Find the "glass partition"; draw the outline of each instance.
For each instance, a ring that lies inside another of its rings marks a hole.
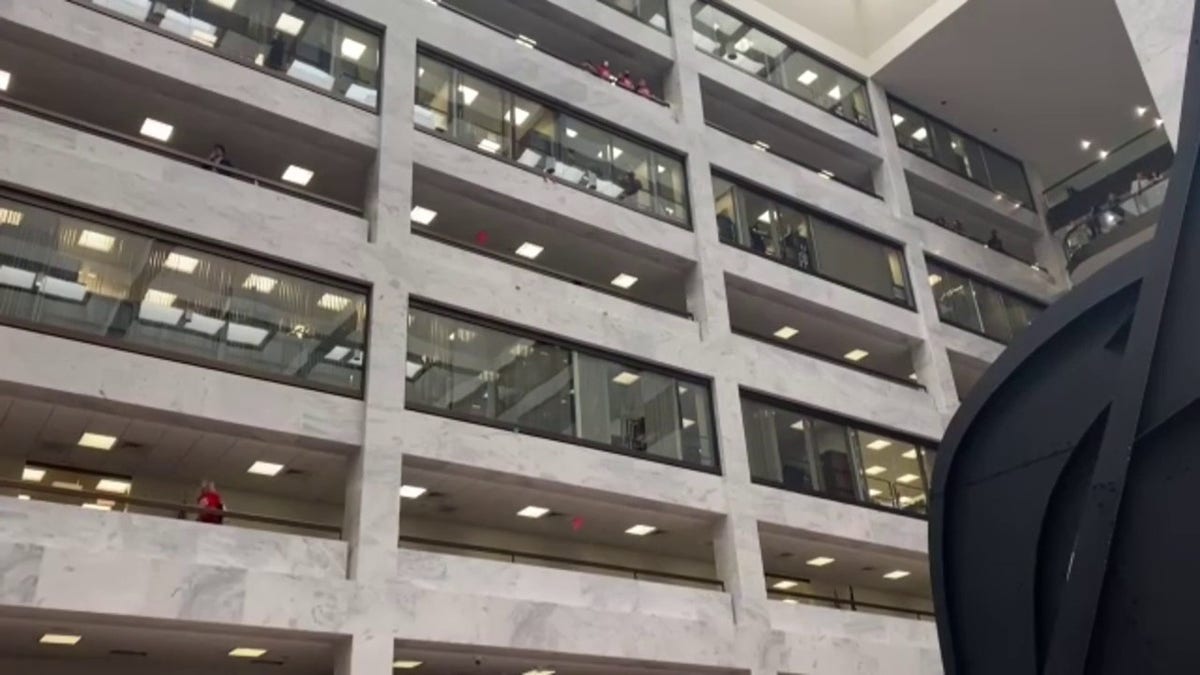
[[[305,86],[371,109],[377,109],[380,84],[380,33],[304,3],[287,0],[255,0],[251,2],[208,0],[71,0],[123,18],[145,24],[166,35],[209,50],[235,61],[277,73]]]
[[[893,98],[889,100],[897,141],[900,146],[924,157],[944,168],[1014,202],[1027,209],[1033,210],[1033,200],[1023,166],[1019,161],[960,131]]]
[[[696,0],[692,6],[692,23],[694,42],[698,50],[714,56],[807,102],[873,132],[874,126],[865,80],[849,73],[814,55],[800,46],[755,25],[741,16],[715,6],[704,0]]]
[[[667,0],[600,0],[600,2],[625,13],[665,33],[670,34],[668,15]]]
[[[941,321],[1007,344],[1024,330],[1044,308],[1040,305],[996,286],[964,274],[942,264],[928,260],[929,278],[937,304],[939,317]]]
[[[866,234],[824,216],[714,175],[713,180],[720,241],[769,258],[805,272],[817,275],[888,301],[910,307],[912,303],[902,249],[896,245]]]
[[[819,495],[842,501],[867,504],[909,513],[924,514],[927,502],[928,470],[932,465],[933,451],[922,444],[864,429],[850,421],[834,419],[760,397],[743,394],[741,402],[752,476],[756,481],[795,491]]]
[[[0,321],[67,337],[360,397],[365,353],[366,296],[362,293],[157,235],[151,236],[95,219],[0,195]]]
[[[507,90],[498,85],[423,54],[418,59],[414,121],[418,127],[441,134],[462,145],[508,160],[557,180],[668,221],[687,226],[689,218],[683,160],[635,140]]]
[[[709,389],[705,383],[635,365],[618,358],[586,352],[552,340],[431,309],[415,306],[410,313],[406,399],[409,407],[557,439],[650,458],[694,468],[716,469],[717,461]]]

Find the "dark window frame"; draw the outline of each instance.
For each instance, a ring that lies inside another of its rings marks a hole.
[[[927,268],[930,263],[963,277],[973,283],[988,287],[1004,296],[1011,296],[1023,301],[1039,309],[1039,314],[1048,308],[1048,304],[1020,291],[1015,290],[1010,287],[979,275],[944,259],[926,253]],[[943,317],[940,309],[936,308],[939,322],[1006,346],[1010,344],[980,330]]]
[[[600,3],[622,14],[667,36],[672,36],[672,19],[668,0],[664,0],[664,17],[666,25],[666,29],[659,29],[648,22],[617,6],[610,0],[599,0]]]

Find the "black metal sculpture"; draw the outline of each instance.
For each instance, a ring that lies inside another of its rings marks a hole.
[[[938,626],[946,675],[1132,675],[1200,672],[1200,601],[1200,365],[1200,186],[1196,169],[1200,132],[1200,10],[1193,22],[1179,144],[1170,185],[1155,239],[1106,268],[1055,303],[986,373],[947,429],[935,471],[929,536]]]

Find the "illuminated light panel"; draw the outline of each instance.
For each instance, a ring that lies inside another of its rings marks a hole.
[[[223,9],[228,10],[232,10],[236,4],[237,0],[208,0],[208,3],[215,5]]]
[[[284,469],[284,465],[259,460],[254,462],[247,470],[247,473],[272,477],[276,476]]]
[[[410,214],[411,221],[424,225],[428,225],[437,217],[437,212],[421,206],[414,206]]]
[[[399,491],[400,497],[407,499],[416,499],[424,495],[428,492],[427,488],[413,485],[402,485]]]
[[[835,562],[835,558],[822,556],[819,556],[807,561],[805,564],[816,567],[823,567]]]
[[[873,450],[881,450],[886,448],[893,444],[891,441],[880,439],[878,439],[867,444],[866,447]]]
[[[83,509],[87,510],[108,511],[112,511],[112,506],[108,504],[94,503],[84,503],[80,505]]]
[[[786,590],[797,587],[799,583],[795,581],[789,580],[782,580],[773,584],[772,588],[779,590]]]
[[[7,91],[11,81],[11,73],[4,70],[0,70],[0,91]]]
[[[797,79],[803,86],[809,86],[819,78],[818,74],[810,70],[805,70]]]
[[[419,667],[424,664],[422,661],[406,660],[398,660],[393,663],[393,669],[414,669]]]
[[[237,658],[259,658],[267,654],[268,650],[259,648],[243,647],[236,647],[228,653],[229,656]]]
[[[550,509],[537,506],[531,505],[523,508],[517,512],[517,516],[526,518],[535,519],[541,518],[550,513]]]
[[[893,125],[898,126],[902,124],[906,120],[902,115],[893,113],[892,117]]]
[[[902,457],[908,459],[913,460],[917,459],[917,453],[916,449],[910,449],[902,454]]]
[[[921,127],[912,133],[911,137],[917,141],[925,141],[928,136],[928,132],[925,127]]]
[[[841,100],[842,96],[842,93],[840,89],[840,84],[831,89],[828,94],[831,98],[835,100]]]
[[[141,135],[164,142],[168,142],[173,133],[173,126],[169,124],[150,118],[146,118],[140,130]]]
[[[776,337],[786,340],[790,339],[799,333],[798,329],[788,326],[783,326],[772,334]]]
[[[883,578],[891,580],[896,580],[904,578],[910,576],[912,573],[904,570],[894,570],[883,575]]]
[[[856,362],[863,359],[869,355],[868,351],[860,349],[855,349],[845,354],[844,357],[848,360]]]
[[[24,217],[24,213],[20,210],[4,208],[0,208],[0,225],[20,226],[21,223]]]
[[[653,533],[657,531],[657,527],[641,524],[637,524],[625,530],[625,533],[635,536],[645,536]]]
[[[280,31],[296,37],[303,28],[305,22],[301,19],[283,11],[276,23],[275,28]]]
[[[612,379],[613,382],[624,385],[630,385],[636,382],[640,379],[639,375],[627,371],[623,371]]]
[[[196,258],[178,253],[172,252],[167,257],[164,263],[164,267],[186,274],[193,274],[200,261]]]
[[[294,165],[289,165],[282,176],[282,180],[302,186],[307,186],[314,176],[314,172],[308,169]]]
[[[350,299],[333,293],[325,293],[318,301],[318,307],[332,311],[342,311],[351,303]]]
[[[77,446],[106,451],[111,450],[118,438],[113,436],[89,432],[85,432],[81,436],[77,443]]]
[[[638,278],[629,274],[621,273],[610,282],[613,285],[627,290],[637,283]]]
[[[477,147],[486,152],[494,154],[502,148],[501,144],[489,138],[484,138],[478,143]]]
[[[47,470],[31,467],[24,467],[22,474],[22,480],[32,482],[40,482],[45,476]]]
[[[930,285],[936,285],[940,283],[944,279],[940,275],[936,274],[930,274],[928,278]]]
[[[544,251],[544,247],[529,242],[525,242],[514,252],[518,255],[530,259],[535,259]]]
[[[343,39],[341,46],[341,53],[343,57],[356,62],[362,57],[366,50],[367,46],[362,43],[348,37]]]
[[[874,465],[865,469],[864,473],[869,476],[876,476],[887,472],[887,468],[883,466],[878,465]]]
[[[76,243],[78,246],[106,253],[112,250],[115,243],[115,238],[110,235],[90,230],[83,230],[80,234]]]
[[[40,644],[64,646],[73,646],[82,640],[82,636],[78,635],[46,633],[39,640]]]
[[[470,106],[480,93],[475,89],[466,85],[461,84],[458,86],[458,90],[462,96],[462,100],[464,105]],[[570,135],[570,130],[568,130],[568,135]]]
[[[802,419],[790,425],[790,428],[799,431],[803,431],[805,428],[805,423]]]
[[[131,488],[131,484],[126,481],[105,478],[98,481],[96,486],[96,490],[106,492],[121,494],[127,494]]]
[[[910,473],[899,476],[896,480],[900,483],[907,484],[915,482],[919,480],[919,476],[915,474]]]
[[[257,274],[249,274],[243,283],[242,288],[256,291],[265,294],[271,293],[278,283],[277,279],[263,275]]]

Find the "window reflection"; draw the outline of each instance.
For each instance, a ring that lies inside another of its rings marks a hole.
[[[806,101],[853,123],[873,131],[874,127],[865,81],[850,75],[810,54],[802,48],[765,32],[735,15],[713,6],[705,0],[696,0],[692,7],[692,22],[694,43],[699,50],[714,56],[747,73],[764,80]]]
[[[932,452],[918,444],[858,428],[853,424],[827,419],[763,399],[743,395],[741,403],[752,476],[759,481],[802,492],[813,493],[843,501],[871,504],[894,510],[924,514],[927,502],[928,469],[932,466]]]
[[[850,227],[832,222],[824,217],[717,176],[713,176],[719,238],[724,242],[770,258],[800,270],[821,276],[895,303],[912,306],[902,249],[896,246],[860,233]]]
[[[632,454],[647,455],[686,465],[710,468],[717,465],[708,388],[704,385],[550,342],[415,307],[410,314],[407,402],[410,406],[437,410],[555,437],[578,439]]]
[[[667,0],[600,0],[600,1],[633,17],[665,33],[670,33],[667,17],[668,13]]]
[[[380,36],[307,5],[289,0],[256,0],[252,2],[221,2],[210,0],[73,0],[132,20],[149,24],[166,33],[195,45],[210,49],[230,59],[280,73],[295,81],[372,109],[378,106],[380,56]]]
[[[1025,299],[974,278],[968,277],[943,265],[929,261],[930,282],[938,308],[939,318],[944,322],[985,336],[1003,343],[1008,343],[1023,331],[1043,308]]]
[[[419,55],[414,120],[417,126],[444,134],[466,146],[510,160],[546,176],[653,215],[684,225],[689,219],[684,162],[621,135],[560,112],[423,55]]]
[[[0,208],[23,214],[18,224],[0,229],[0,319],[124,348],[148,351],[357,395],[361,393],[367,303],[363,294],[166,240],[151,237],[0,196]]]

